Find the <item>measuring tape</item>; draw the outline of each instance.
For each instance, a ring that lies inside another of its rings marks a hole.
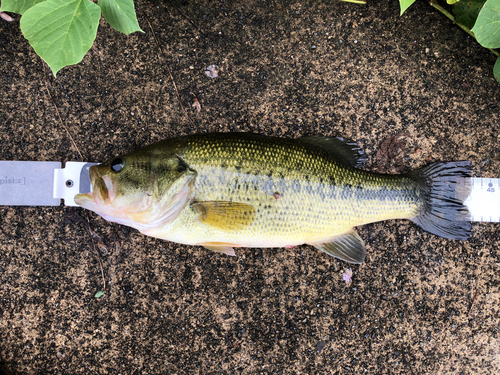
[[[470,188],[469,196],[465,199],[464,204],[467,206],[470,213],[470,221],[483,222],[500,222],[500,179],[496,178],[463,178],[459,183],[460,186],[462,183],[465,188]]]

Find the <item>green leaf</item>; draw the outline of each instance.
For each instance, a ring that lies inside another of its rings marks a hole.
[[[475,35],[477,40],[483,47],[490,48],[500,48],[500,0],[487,0],[480,12],[473,29],[471,30]]]
[[[471,29],[474,25],[478,16],[479,12],[483,6],[486,0],[462,0],[453,5],[453,14],[455,17],[457,22]]]
[[[32,7],[23,15],[20,22],[21,30],[38,55],[45,60],[52,70],[54,75],[63,67],[80,62],[91,47],[95,39],[101,13],[100,8],[95,4],[87,0],[47,0]]]
[[[493,71],[494,76],[499,83],[500,83],[500,57],[498,57],[494,66]]]
[[[457,3],[459,0],[447,0],[447,4],[451,4],[449,5]]]
[[[45,1],[46,0],[2,0],[1,2],[1,6],[0,11],[11,12],[19,14],[23,14],[29,9],[38,3]]]
[[[405,12],[408,7],[412,5],[415,1],[416,0],[399,0],[400,2],[400,15],[401,15]]]
[[[139,26],[136,16],[133,0],[99,0],[98,4],[105,18],[113,28],[127,35],[133,32],[138,31],[144,32]]]
[[[104,291],[100,291],[95,294],[95,298],[99,298],[103,296],[105,293]]]

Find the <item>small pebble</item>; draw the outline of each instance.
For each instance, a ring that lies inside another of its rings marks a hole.
[[[351,269],[347,269],[343,275],[343,280],[347,282],[348,283],[352,281],[352,277],[353,273]]]
[[[217,78],[220,69],[219,68],[217,65],[211,65],[206,68],[205,73],[209,78]]]

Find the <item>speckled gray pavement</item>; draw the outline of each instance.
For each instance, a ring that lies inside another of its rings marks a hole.
[[[62,207],[0,207],[0,355],[3,366],[16,374],[500,374],[499,305],[499,249],[500,225],[474,223],[469,242],[451,241],[426,233],[408,221],[398,220],[364,226],[358,230],[368,247],[367,263],[353,267],[306,246],[292,249],[238,249],[236,258],[146,237],[134,230],[106,222],[89,211]],[[401,18],[397,1],[372,1],[366,6],[330,1],[203,1],[193,2],[136,2],[139,22],[145,33],[122,36],[102,21],[95,44],[82,63],[62,70],[55,79],[23,38],[17,22],[0,22],[0,160],[78,160],[67,132],[71,134],[85,161],[100,161],[168,137],[212,131],[244,131],[294,138],[313,134],[338,135],[358,141],[370,157],[365,168],[398,174],[436,161],[471,160],[475,177],[500,177],[499,122],[500,86],[491,75],[495,57],[425,2],[418,2]],[[219,77],[211,79],[203,71],[212,63],[220,66]],[[341,274],[352,267],[354,280],[347,285]],[[200,113],[192,106],[195,97],[201,105]],[[104,297],[94,298],[103,289]]]

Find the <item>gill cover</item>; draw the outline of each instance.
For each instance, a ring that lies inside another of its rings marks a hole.
[[[144,233],[159,227],[167,225],[175,220],[179,214],[192,198],[196,173],[179,156],[172,154],[159,158],[149,152],[143,152],[139,150],[124,156],[111,159],[102,164],[91,167],[89,172],[93,191],[86,194],[78,194],[75,198],[75,202],[85,208],[93,211],[110,221],[136,228]]]

